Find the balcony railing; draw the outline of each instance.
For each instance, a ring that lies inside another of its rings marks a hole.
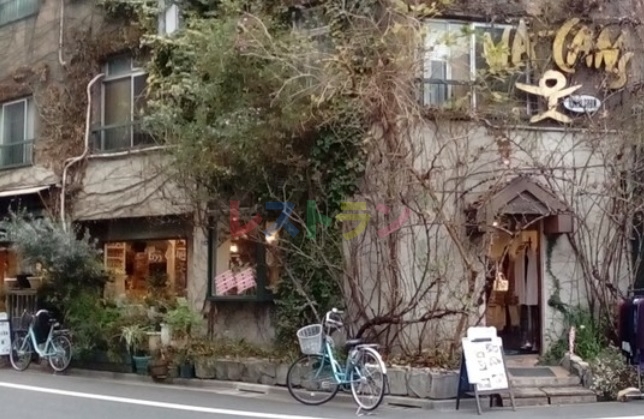
[[[33,162],[33,140],[29,140],[25,141],[6,144],[0,144],[0,169],[1,169],[31,165]]]
[[[154,138],[148,133],[143,130],[138,122],[129,122],[131,123],[102,126],[93,130],[92,134],[92,150],[96,153],[105,153],[119,151],[155,145]]]

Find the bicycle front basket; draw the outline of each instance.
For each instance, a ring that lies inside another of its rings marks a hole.
[[[304,327],[298,330],[297,335],[300,347],[302,353],[308,355],[315,355],[323,353],[323,339],[322,334],[323,328],[321,324],[312,324]]]

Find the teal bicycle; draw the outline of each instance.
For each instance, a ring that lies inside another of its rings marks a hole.
[[[34,316],[25,311],[21,319],[23,325],[28,324],[26,332],[16,332],[13,337],[10,355],[10,361],[13,368],[19,371],[25,371],[31,363],[34,352],[43,359],[47,359],[52,369],[56,372],[63,372],[68,368],[71,362],[72,354],[72,348],[71,343],[68,337],[69,332],[66,330],[60,330],[60,325],[55,319],[51,318],[46,310],[39,310]],[[43,338],[46,332],[46,340],[42,343]]]
[[[336,358],[332,334],[343,327],[341,318],[342,312],[334,308],[326,314],[323,324],[314,324],[301,328],[297,334],[301,351],[304,354],[289,367],[286,380],[289,393],[298,401],[306,405],[320,405],[332,400],[341,388],[350,387],[353,398],[359,408],[358,412],[363,411],[369,412],[374,410],[383,402],[387,381],[387,369],[377,349],[378,344],[365,344],[359,339],[348,340],[345,345],[348,352],[344,367]]]

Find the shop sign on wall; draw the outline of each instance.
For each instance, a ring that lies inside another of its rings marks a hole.
[[[540,96],[546,99],[547,103],[547,111],[533,116],[530,120],[531,123],[539,122],[545,119],[551,119],[563,123],[569,123],[573,120],[568,116],[558,111],[558,107],[560,99],[567,97],[579,89],[581,85],[566,87],[567,83],[566,77],[560,72],[553,70],[549,70],[544,73],[537,86],[529,85],[521,83],[516,83],[516,87],[521,90],[534,95]]]
[[[597,112],[600,108],[602,103],[601,100],[593,96],[587,95],[572,95],[565,98],[562,103],[567,110],[571,112],[583,114],[587,114]]]
[[[518,68],[527,60],[534,60],[536,56],[535,51],[536,37],[546,37],[554,36],[551,53],[556,67],[564,73],[571,74],[575,72],[575,68],[580,61],[584,62],[587,67],[603,71],[609,75],[609,80],[606,87],[613,90],[623,88],[627,81],[627,65],[633,57],[633,53],[624,51],[626,34],[621,29],[618,34],[611,26],[602,27],[597,34],[595,30],[587,25],[581,24],[580,18],[572,18],[563,23],[560,28],[552,32],[530,33],[524,21],[520,22],[516,28],[505,27],[500,41],[496,44],[492,40],[490,34],[485,34],[483,38],[484,58],[491,69],[504,65],[509,68]],[[514,31],[514,39],[510,43],[511,35]],[[498,54],[490,54],[493,49]]]

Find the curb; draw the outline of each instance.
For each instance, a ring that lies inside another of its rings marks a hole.
[[[241,393],[252,393],[276,398],[289,401],[294,401],[286,387],[230,381],[173,378],[163,382],[156,382],[148,376],[133,374],[89,370],[73,368],[63,374],[69,376],[120,381],[126,381],[172,387],[180,387],[210,391],[235,391]],[[386,395],[382,406],[398,408],[450,411],[455,411],[455,400],[440,400],[416,399],[405,397]],[[354,404],[352,396],[341,390],[330,403]],[[475,399],[465,399],[461,401],[461,410],[476,409]]]

